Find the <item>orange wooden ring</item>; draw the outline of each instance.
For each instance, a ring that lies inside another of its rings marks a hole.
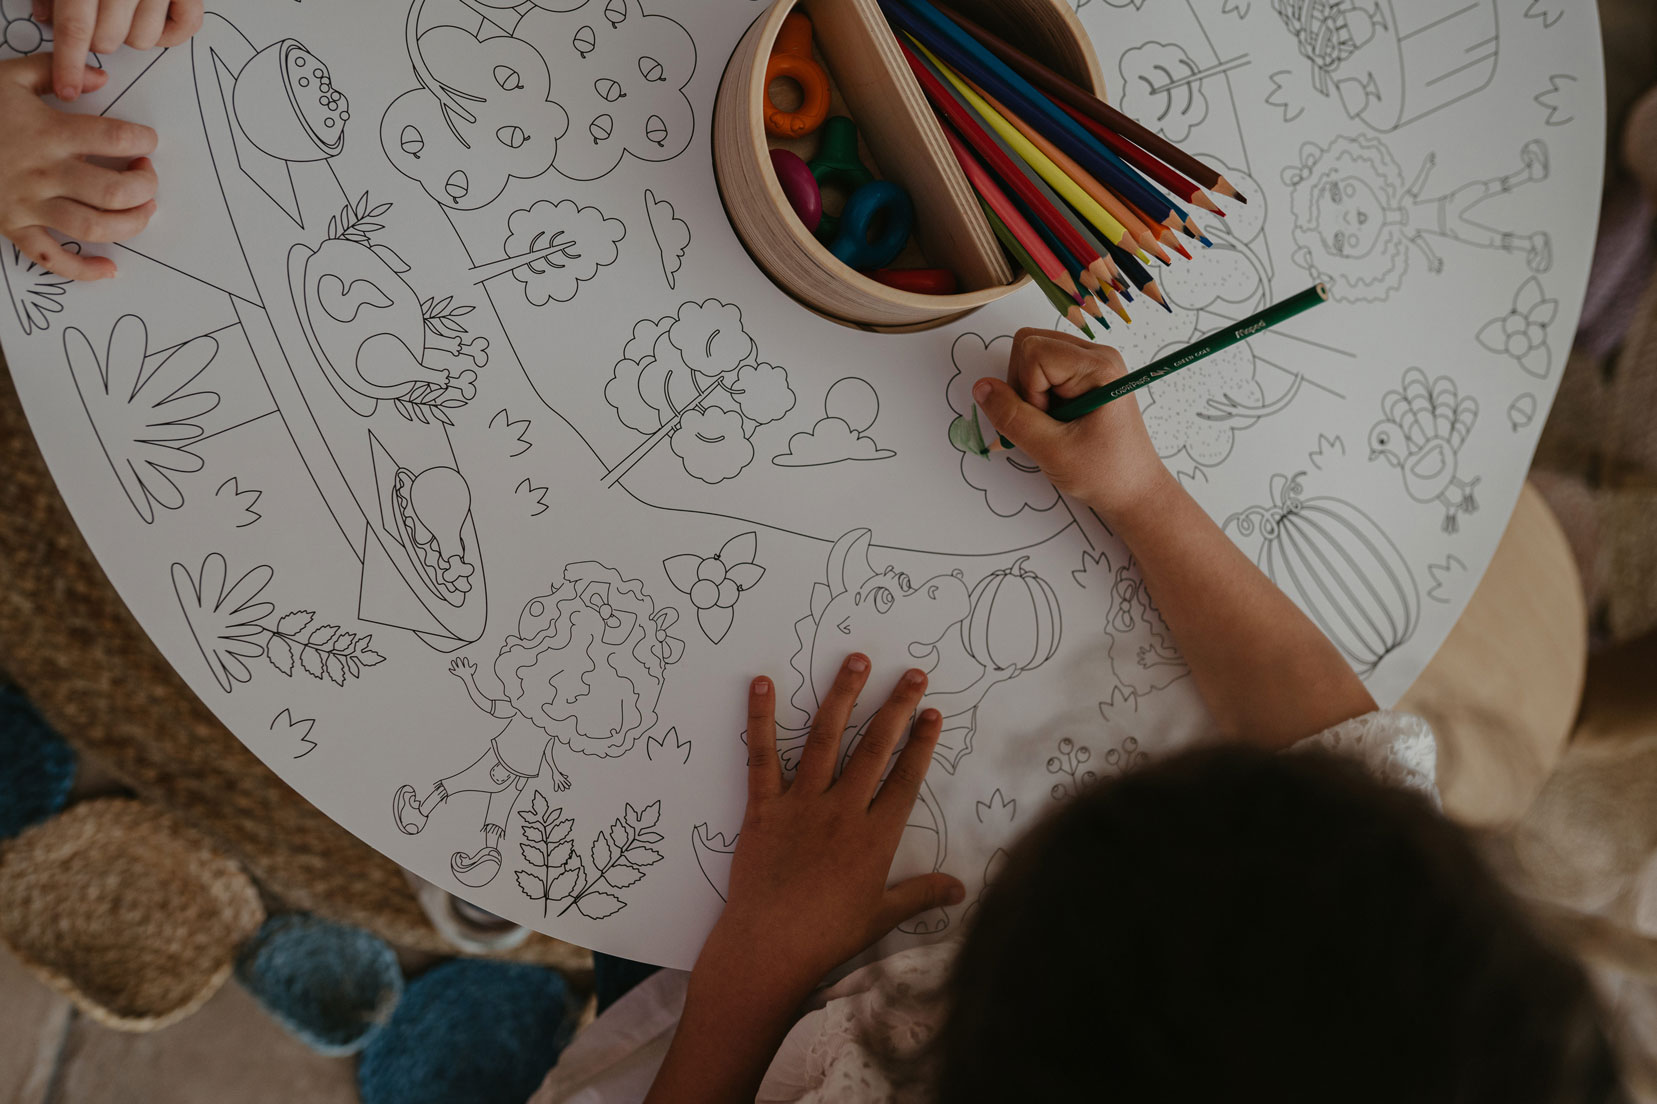
[[[775,137],[788,139],[806,136],[818,129],[827,118],[831,100],[830,83],[826,70],[812,57],[812,25],[804,13],[794,12],[785,19],[778,35],[775,48],[767,64],[764,121],[766,132]],[[804,103],[797,111],[783,112],[770,99],[769,88],[779,78],[793,79],[802,89]]]

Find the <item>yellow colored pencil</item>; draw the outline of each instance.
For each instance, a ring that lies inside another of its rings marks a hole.
[[[1069,176],[1030,142],[1019,129],[993,108],[956,73],[922,45],[916,45],[988,125],[1061,196],[1115,245],[1139,253],[1138,241],[1123,224],[1089,195]]]
[[[1161,246],[1157,233],[1151,230],[1139,215],[1084,168],[1027,122],[994,97],[970,81],[965,81],[991,108],[1011,124],[1034,146],[1115,218],[1138,244],[1165,265],[1172,262]]]

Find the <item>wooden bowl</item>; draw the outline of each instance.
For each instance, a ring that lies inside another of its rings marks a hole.
[[[722,78],[713,122],[715,173],[729,218],[751,255],[778,286],[816,312],[846,324],[873,329],[910,329],[940,324],[1024,288],[1029,276],[1015,276],[875,0],[777,0],[743,36]],[[798,6],[813,20],[816,48],[852,118],[857,122],[876,175],[899,183],[914,197],[917,213],[916,239],[929,265],[954,270],[962,291],[945,297],[894,290],[842,264],[796,217],[770,165],[770,141],[763,125],[766,67],[784,19]],[[1068,0],[952,0],[958,10],[1071,79],[1104,95],[1100,63]]]

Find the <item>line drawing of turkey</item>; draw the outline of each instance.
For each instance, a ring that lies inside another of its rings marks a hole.
[[[1468,437],[1478,416],[1478,403],[1472,396],[1460,398],[1455,381],[1446,375],[1430,382],[1422,369],[1413,366],[1404,373],[1400,390],[1387,391],[1382,400],[1383,418],[1369,433],[1370,460],[1382,459],[1401,471],[1405,490],[1416,502],[1441,504],[1446,512],[1443,529],[1448,534],[1459,530],[1458,515],[1478,510],[1474,491],[1480,480],[1458,478],[1459,450]]]

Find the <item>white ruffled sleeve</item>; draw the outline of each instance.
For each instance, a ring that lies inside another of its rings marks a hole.
[[[1361,764],[1374,778],[1385,783],[1422,793],[1439,806],[1440,796],[1436,780],[1437,742],[1433,730],[1424,719],[1409,713],[1380,710],[1347,721],[1300,741],[1287,750],[1287,754],[1320,751],[1351,759]]]

